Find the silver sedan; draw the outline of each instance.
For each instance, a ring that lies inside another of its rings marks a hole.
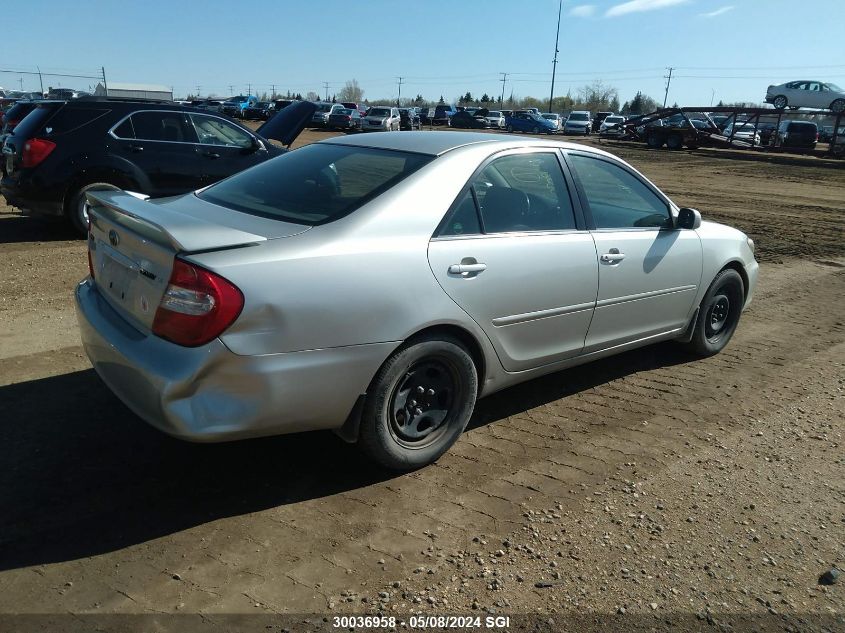
[[[167,433],[193,441],[214,441],[330,428],[390,469],[414,469],[438,459],[462,434],[478,398],[532,378],[659,341],[676,340],[698,356],[717,353],[729,342],[752,295],[758,270],[752,241],[736,229],[703,220],[697,210],[678,207],[638,171],[605,151],[550,140],[468,133],[412,132],[336,138],[303,147],[191,194],[156,201],[125,192],[89,192],[91,224],[88,238],[90,275],[77,286],[76,303],[84,348],[101,378],[138,416]]]

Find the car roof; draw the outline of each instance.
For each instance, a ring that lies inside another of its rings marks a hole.
[[[597,154],[613,156],[606,152],[580,144],[563,142],[555,140],[511,135],[493,135],[485,133],[434,131],[409,131],[396,134],[373,134],[335,137],[318,142],[322,144],[332,144],[411,152],[438,156],[453,150],[471,145],[486,144],[504,149],[529,146],[533,145],[547,147],[551,145],[565,149],[585,150]]]

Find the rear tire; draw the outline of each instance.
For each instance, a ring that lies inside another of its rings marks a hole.
[[[669,150],[679,150],[683,148],[683,137],[678,134],[670,134],[666,140],[666,144]]]
[[[113,184],[105,182],[94,182],[83,186],[72,195],[68,197],[65,207],[65,216],[68,221],[76,233],[81,237],[86,237],[88,232],[88,214],[86,198],[85,194],[89,191],[102,190],[120,191],[121,188]]]
[[[457,441],[469,420],[476,402],[478,387],[477,372],[471,356],[465,347],[454,338],[430,336],[418,339],[397,350],[381,367],[368,389],[361,422],[358,444],[365,454],[386,468],[403,471],[418,469],[435,461]]]
[[[719,353],[728,343],[732,337],[739,322],[745,298],[743,280],[739,273],[732,269],[724,269],[715,278],[711,284],[700,305],[690,342],[682,344],[687,350],[697,355],[705,357]]]
[[[513,133],[513,126],[511,125],[507,125],[506,128],[506,132],[511,133]]]
[[[775,109],[781,110],[785,109],[788,104],[788,101],[786,97],[782,95],[778,95],[773,99],[772,103]]]
[[[661,148],[664,142],[657,134],[653,133],[649,133],[646,138],[647,145],[653,149],[657,149]]]

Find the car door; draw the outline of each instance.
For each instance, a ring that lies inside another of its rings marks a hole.
[[[687,325],[702,276],[702,249],[699,237],[695,230],[675,229],[668,201],[630,168],[612,159],[574,151],[566,152],[566,159],[571,165],[599,257],[599,288],[595,312],[586,338],[585,353],[680,329]]]
[[[514,150],[494,157],[471,179],[430,242],[428,256],[433,273],[444,290],[487,334],[506,371],[520,371],[562,360],[579,354],[583,348],[598,289],[598,270],[595,246],[570,192],[557,152],[553,150]]]
[[[198,139],[199,147],[198,151],[202,165],[204,187],[243,170],[267,159],[268,153],[261,143],[245,130],[221,118],[210,115],[191,114],[190,118]]]
[[[156,197],[174,195],[189,192],[202,186],[202,170],[197,150],[196,136],[186,113],[177,111],[151,110],[137,111],[114,126],[110,133],[114,140],[115,153],[134,165],[145,174],[151,186],[150,190],[141,192]]]

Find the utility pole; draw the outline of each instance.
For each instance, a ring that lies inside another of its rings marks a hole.
[[[20,77],[18,81],[19,81],[21,93],[23,90],[23,77]]]
[[[230,96],[233,96],[234,93],[233,92],[234,85],[229,85],[230,92]]]
[[[507,78],[507,77],[509,73],[500,73],[502,72],[498,73],[503,77],[499,80],[503,83],[501,97],[500,103],[501,101],[501,105],[503,108],[504,102],[505,86]]]
[[[553,71],[549,104],[549,112],[551,112],[553,99],[556,70],[557,60],[559,50],[558,46],[559,42],[559,34],[562,5],[562,0],[559,0],[559,12],[557,25],[555,49],[553,64]]]
[[[328,97],[329,83],[327,82],[323,82],[323,83],[325,90],[325,100],[328,101]]]
[[[43,86],[43,80],[42,75],[40,69],[37,65],[36,69],[37,68],[39,78],[39,82],[41,90],[42,95],[42,97],[44,93]]]
[[[108,89],[107,84],[106,75],[104,67],[101,67],[103,82],[104,89],[106,97],[107,95],[108,97]]]
[[[401,106],[400,105],[401,93],[401,88],[403,80],[403,77],[399,76],[398,78],[397,76],[398,82],[398,88],[397,107]]]
[[[200,98],[201,96],[201,85],[196,85],[197,94],[197,98]]]
[[[252,94],[251,85],[251,83],[248,83],[248,96]]]
[[[663,77],[667,79],[667,80],[663,105],[665,109],[668,98],[668,93],[674,68],[669,66],[668,71],[668,75]]]
[[[275,100],[276,95],[275,92],[275,84],[271,84],[271,100]]]

